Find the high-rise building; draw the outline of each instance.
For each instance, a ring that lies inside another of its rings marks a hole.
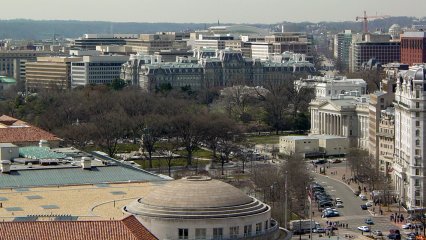
[[[389,176],[392,170],[394,159],[395,122],[395,110],[392,106],[386,109],[381,111],[380,121],[379,126],[379,131],[377,132],[378,140],[378,147],[379,154],[378,165],[379,171],[383,172],[387,176]]]
[[[400,60],[400,42],[396,41],[391,41],[391,36],[383,34],[372,34],[368,33],[353,36],[353,38],[350,49],[349,60],[349,70],[353,72],[360,71],[364,68],[361,67],[371,59],[375,59],[375,61],[380,62],[382,65],[390,63],[399,62]]]
[[[394,182],[396,190],[399,194],[401,202],[410,210],[421,208],[422,210],[426,205],[425,201],[426,193],[426,174],[425,170],[426,158],[426,128],[425,124],[426,108],[426,70],[424,65],[416,65],[411,67],[406,71],[400,71],[396,88],[394,105],[395,107],[395,145],[393,171]]]
[[[69,89],[71,85],[71,63],[74,62],[80,61],[83,59],[80,57],[38,57],[36,62],[28,62],[25,64],[26,72],[26,86],[28,90],[37,90],[47,88]]]
[[[344,68],[348,68],[349,64],[349,49],[352,42],[352,34],[351,30],[345,30],[344,32],[336,34],[334,37],[334,56],[337,60],[340,65]]]
[[[426,32],[406,32],[401,35],[401,62],[407,64],[412,65],[418,63],[422,63],[426,62]]]
[[[187,44],[185,40],[177,40],[175,34],[163,33],[158,34],[143,34],[139,35],[139,38],[133,39],[126,39],[126,46],[130,46],[133,52],[137,52],[142,53],[146,55],[151,55],[162,50],[183,49],[187,49]]]

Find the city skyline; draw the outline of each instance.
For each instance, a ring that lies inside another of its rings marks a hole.
[[[225,23],[260,23],[271,24],[284,21],[297,22],[307,21],[311,22],[332,21],[355,21],[356,16],[362,16],[364,10],[370,15],[406,16],[419,17],[425,17],[426,0],[411,0],[410,5],[414,7],[402,8],[402,3],[396,0],[378,1],[358,0],[360,1],[325,0],[321,1],[311,0],[300,1],[272,0],[260,5],[258,1],[250,0],[234,0],[230,1],[222,0],[213,1],[199,0],[174,1],[170,0],[159,0],[155,1],[145,0],[129,0],[122,4],[113,0],[92,1],[75,0],[71,2],[64,1],[60,4],[53,0],[41,0],[36,2],[29,0],[16,1],[9,1],[2,4],[3,9],[9,9],[2,13],[1,19],[63,20],[103,21],[120,22],[170,22],[187,23],[191,22],[202,23],[210,23],[219,21]],[[240,13],[234,10],[241,8]],[[259,11],[260,6],[265,10]]]

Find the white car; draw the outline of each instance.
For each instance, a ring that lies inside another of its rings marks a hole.
[[[335,201],[336,202],[343,202],[340,198],[336,198]]]
[[[412,228],[412,224],[411,223],[407,223],[403,225],[402,224],[402,229],[408,229]]]
[[[343,208],[344,207],[342,203],[341,202],[337,202],[335,206],[338,208]]]
[[[367,201],[365,205],[368,207],[372,207],[374,203],[372,202],[374,201]]]
[[[359,230],[363,232],[369,232],[370,231],[370,227],[368,226],[359,226],[358,229]]]
[[[367,196],[363,194],[361,194],[358,196],[362,199],[360,200],[367,200]]]

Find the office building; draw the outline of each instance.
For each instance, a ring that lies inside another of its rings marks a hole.
[[[420,31],[415,32],[404,32],[401,36],[401,63],[412,65],[426,62],[426,32]]]
[[[345,30],[344,32],[336,34],[334,37],[334,42],[333,53],[339,64],[344,68],[348,68],[349,66],[349,49],[352,42],[352,34],[351,30]]]
[[[131,47],[133,52],[141,53],[147,55],[152,55],[156,52],[160,52],[162,50],[183,49],[187,49],[187,45],[185,40],[176,40],[176,34],[161,33],[159,34],[139,34],[139,38],[131,39],[126,39],[126,46]]]
[[[177,62],[167,63],[159,61],[154,56],[150,61],[150,58],[140,57],[126,63],[122,66],[121,78],[134,83],[138,82],[140,87],[147,91],[151,91],[160,86],[165,84],[169,84],[173,87],[180,87],[189,86],[194,90],[205,88],[230,86],[243,84],[253,86],[260,86],[269,81],[284,81],[288,75],[299,72],[311,73],[315,71],[313,64],[297,58],[286,61],[280,62],[253,60],[249,58],[244,58],[241,52],[227,49],[223,50],[202,49],[200,50],[194,50],[194,57],[188,58],[179,58]]]
[[[378,163],[379,171],[383,172],[386,176],[390,176],[391,172],[393,168],[394,161],[394,157],[395,123],[395,110],[392,106],[381,111],[380,121],[379,126],[379,131],[377,132],[378,140],[378,148],[379,154]]]
[[[62,89],[69,89],[71,85],[71,62],[83,61],[81,57],[38,57],[36,62],[28,62],[25,64],[26,74],[26,86],[27,90],[32,91],[49,88]]]
[[[136,34],[84,34],[83,36],[79,38],[74,40],[74,42],[72,46],[74,49],[78,49],[95,50],[96,46],[117,45],[125,45],[127,39],[135,39],[139,36]]]
[[[365,64],[372,59],[384,65],[390,63],[400,62],[401,53],[400,45],[400,41],[391,41],[391,36],[386,34],[372,34],[368,33],[366,34],[358,34],[353,36],[352,41],[350,48],[349,61],[349,70],[353,72],[359,71],[363,70],[363,64]]]
[[[18,81],[21,81],[21,74],[24,66],[20,65],[26,61],[35,61],[37,57],[44,56],[49,56],[53,54],[52,52],[37,51],[23,50],[18,50],[14,51],[0,51],[0,75],[12,77]]]
[[[122,64],[129,60],[129,56],[116,56],[103,55],[101,56],[83,56],[82,61],[76,62],[71,62],[71,86],[72,88],[80,86],[84,86],[90,84],[110,84],[114,80],[120,78],[120,73]]]
[[[419,209],[424,209],[425,205],[426,187],[425,189],[426,179],[425,167],[426,151],[425,147],[426,131],[425,121],[426,111],[426,70],[424,65],[416,65],[411,67],[406,71],[401,71],[397,83],[394,105],[395,107],[395,151],[393,169],[394,182],[396,190],[399,194],[401,200],[408,210]]]

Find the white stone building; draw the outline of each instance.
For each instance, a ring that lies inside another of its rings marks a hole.
[[[424,64],[410,67],[408,71],[401,71],[397,85],[394,104],[395,108],[395,151],[393,169],[394,180],[396,191],[399,193],[401,202],[410,210],[425,207],[426,185],[425,169],[426,151],[426,143],[425,139],[426,135],[425,121],[426,111],[426,72]]]
[[[342,94],[344,95],[348,93],[354,95],[365,95],[367,86],[366,82],[362,79],[348,79],[342,76],[323,76],[325,77],[317,76],[308,76],[308,79],[302,79],[295,81],[295,85],[298,89],[306,87],[309,88],[314,88],[315,96],[317,98],[322,98],[335,96],[336,97]]]
[[[346,137],[348,138],[350,147],[358,147],[362,149],[368,150],[368,119],[369,115],[368,102],[368,96],[364,95],[359,97],[347,95],[340,95],[339,97],[317,98],[310,102],[311,120],[311,134],[322,134]]]

